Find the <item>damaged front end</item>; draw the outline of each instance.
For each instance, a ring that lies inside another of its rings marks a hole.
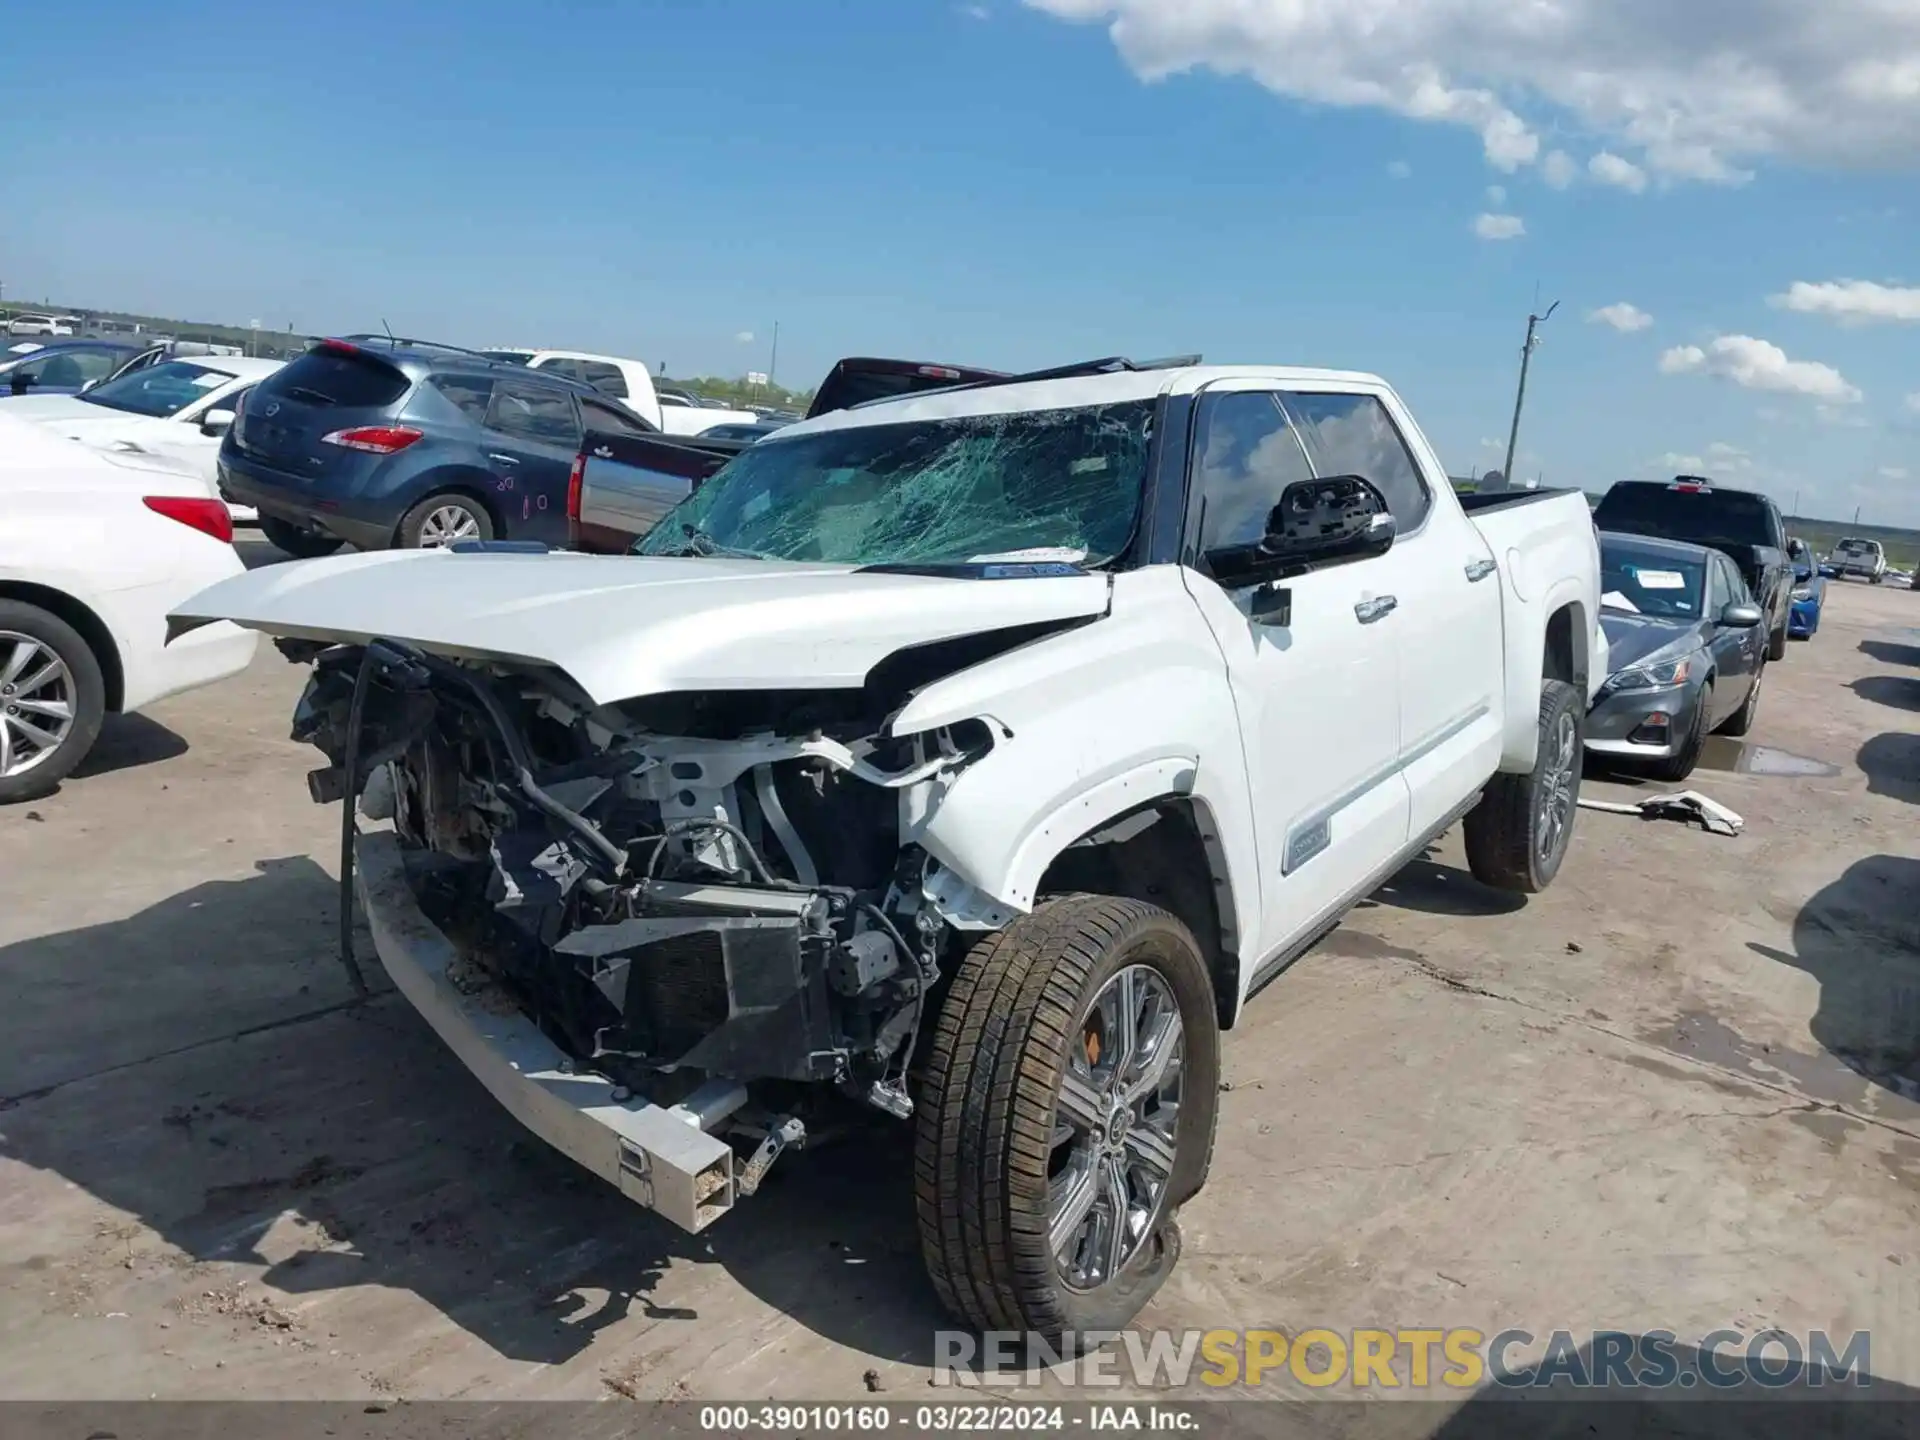
[[[775,1155],[803,1140],[823,1086],[903,1119],[913,1111],[905,1079],[949,934],[926,890],[936,866],[900,836],[901,792],[941,784],[991,748],[989,728],[977,720],[905,739],[884,736],[885,701],[870,690],[672,694],[598,706],[556,669],[458,660],[378,639],[364,646],[281,640],[283,653],[314,666],[292,733],[321,749],[330,764],[308,777],[315,800],[346,802],[344,878],[362,819],[390,822],[411,901],[457,954],[444,973],[452,987],[526,1019],[583,1076],[594,1076],[614,1099],[663,1109],[736,1147],[738,1191],[750,1195]]]

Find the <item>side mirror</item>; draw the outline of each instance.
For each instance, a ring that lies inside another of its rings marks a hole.
[[[200,428],[203,434],[215,438],[223,436],[235,421],[236,415],[232,409],[217,408],[208,411],[201,417]]]
[[[1750,629],[1764,624],[1765,614],[1757,604],[1735,602],[1724,607],[1718,618],[1718,624],[1723,627],[1737,629]]]
[[[1344,475],[1291,483],[1283,490],[1278,504],[1269,512],[1265,536],[1253,546],[1219,548],[1206,556],[1216,580],[1227,588],[1269,582],[1322,565],[1376,557],[1387,552],[1395,537],[1395,524],[1380,490],[1361,475]]]
[[[10,391],[15,397],[24,394],[35,384],[34,376],[17,370],[10,377]]]

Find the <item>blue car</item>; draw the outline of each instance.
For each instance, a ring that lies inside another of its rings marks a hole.
[[[1794,568],[1794,576],[1788,627],[1789,638],[1810,640],[1819,628],[1828,576],[1825,568],[1817,564],[1810,548],[1805,541],[1796,538],[1789,541],[1788,553]]]
[[[0,398],[23,395],[73,394],[110,376],[124,363],[147,347],[143,345],[94,339],[56,340],[41,342],[15,342],[10,348],[0,349]]]
[[[567,490],[584,431],[657,434],[645,420],[583,382],[456,348],[422,342],[357,336],[323,341],[252,389],[221,445],[217,474],[224,499],[257,510],[265,539],[297,558],[329,554],[347,542],[363,550],[438,547],[464,540],[523,539],[561,546],[568,542]]]

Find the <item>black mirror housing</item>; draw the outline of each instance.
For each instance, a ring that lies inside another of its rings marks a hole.
[[[1759,605],[1735,602],[1725,606],[1718,617],[1718,624],[1726,628],[1747,629],[1754,628],[1764,623],[1765,614]]]
[[[1395,539],[1395,524],[1380,490],[1362,475],[1342,475],[1295,482],[1286,487],[1268,517],[1265,536],[1253,546],[1226,547],[1210,552],[1206,558],[1217,581],[1228,588],[1274,581],[1321,566],[1374,557],[1386,553]]]

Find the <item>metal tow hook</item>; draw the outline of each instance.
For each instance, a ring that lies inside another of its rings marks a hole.
[[[805,1142],[805,1127],[798,1118],[782,1117],[773,1122],[763,1140],[741,1170],[736,1180],[737,1193],[750,1197],[755,1194],[772,1164],[786,1148],[801,1148]]]

